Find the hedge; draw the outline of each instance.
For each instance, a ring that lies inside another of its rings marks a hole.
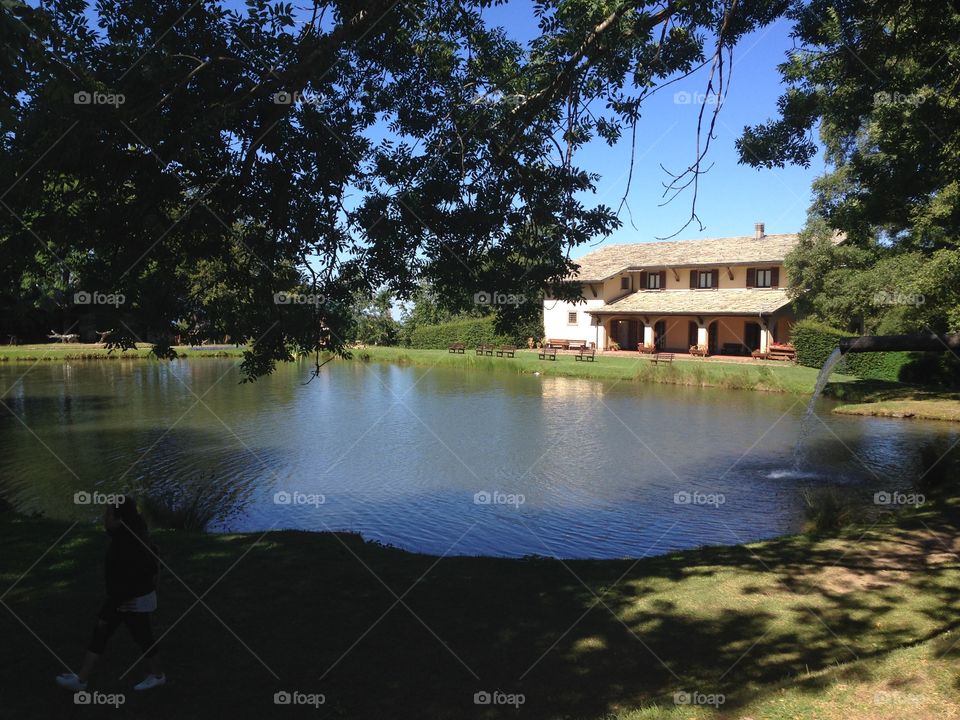
[[[410,347],[417,349],[443,349],[456,342],[463,342],[470,348],[483,343],[496,344],[515,344],[514,339],[508,336],[496,333],[494,329],[493,318],[472,318],[435,325],[426,325],[417,327],[410,335]]]
[[[799,364],[811,367],[820,368],[837,346],[840,338],[850,336],[849,333],[812,320],[803,320],[795,324],[792,331],[792,341],[797,351],[797,360]],[[900,380],[903,368],[913,361],[912,353],[903,352],[879,352],[877,353],[855,353],[847,355],[836,367],[836,371],[866,379],[874,379],[894,381]]]

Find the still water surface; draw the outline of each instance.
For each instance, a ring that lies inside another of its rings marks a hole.
[[[95,521],[98,509],[73,503],[75,493],[190,486],[225,495],[225,515],[213,524],[214,531],[256,531],[278,528],[355,531],[372,540],[431,554],[521,556],[534,554],[567,558],[636,557],[703,545],[751,541],[798,530],[803,518],[802,489],[842,484],[868,503],[878,490],[908,489],[923,466],[957,439],[957,428],[948,424],[834,416],[824,400],[809,431],[801,467],[792,467],[805,399],[773,394],[376,364],[332,362],[307,386],[308,365],[287,365],[254,384],[240,385],[236,360],[204,359],[165,363],[109,362],[0,366],[0,430],[0,493],[19,509],[59,518]]]

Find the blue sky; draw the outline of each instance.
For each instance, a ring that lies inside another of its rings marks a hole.
[[[791,167],[773,170],[758,170],[739,164],[735,143],[744,126],[760,123],[775,115],[777,99],[783,91],[777,66],[792,47],[789,22],[782,20],[744,38],[734,52],[732,83],[717,123],[715,136],[705,167],[713,163],[712,169],[701,178],[696,211],[706,229],[702,230],[693,222],[676,239],[752,235],[754,222],[764,222],[768,233],[793,232],[802,229],[810,199],[810,183],[825,170],[821,156],[809,168]],[[645,105],[638,126],[634,175],[628,200],[636,229],[631,226],[626,210],[622,213],[623,226],[606,240],[604,244],[650,241],[675,234],[688,219],[692,195],[688,191],[661,208],[664,181],[670,181],[659,165],[675,171],[684,169],[695,156],[695,133],[699,105],[678,103],[676,93],[704,94],[707,74],[704,70],[653,95]],[[579,157],[580,165],[602,176],[595,199],[616,208],[625,190],[629,165],[629,137],[611,148],[601,141],[590,144]],[[525,41],[536,32],[529,2],[514,2],[487,11],[488,19],[503,26],[518,40]],[[587,246],[573,251],[576,258],[595,248]]]

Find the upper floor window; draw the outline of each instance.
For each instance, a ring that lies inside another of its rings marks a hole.
[[[620,278],[620,290],[629,290],[631,286],[631,280],[629,276],[624,276]]]
[[[746,287],[767,288],[775,288],[779,287],[779,267],[772,267],[768,268],[747,268]]]
[[[714,287],[714,275],[712,271],[698,271],[697,280],[697,288],[703,289],[712,288]]]
[[[577,311],[572,311],[568,313],[568,318],[567,322],[571,325],[576,325],[578,322]]]
[[[648,289],[661,289],[661,273],[648,273],[646,280],[647,280],[646,287]]]

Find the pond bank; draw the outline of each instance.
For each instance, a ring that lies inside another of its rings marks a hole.
[[[162,530],[154,534],[168,568],[162,579],[159,622],[170,685],[145,700],[128,690],[138,673],[117,680],[136,656],[133,645],[119,633],[94,680],[99,692],[126,692],[127,704],[110,717],[257,718],[274,714],[273,694],[281,690],[324,694],[328,713],[350,717],[496,717],[477,713],[472,697],[483,690],[523,695],[523,716],[629,720],[743,717],[843,717],[849,720],[873,720],[880,717],[956,717],[960,710],[953,682],[960,667],[954,611],[960,596],[956,503],[951,500],[878,525],[817,536],[792,536],[744,546],[714,547],[637,560],[573,561],[424,556],[366,542],[354,534],[277,531],[262,534],[208,535]],[[50,689],[61,659],[78,662],[102,593],[99,567],[106,540],[100,529],[24,517],[0,511],[0,539],[4,547],[0,578],[8,611],[0,613],[0,660],[16,679],[17,692],[3,693],[10,716],[62,716],[73,700]],[[683,705],[684,694],[723,700],[719,707]],[[196,608],[196,592],[208,608]]]
[[[464,354],[451,354],[444,350],[425,350],[397,347],[371,347],[352,350],[353,360],[429,366],[463,367],[550,376],[577,377],[601,380],[623,380],[674,385],[750,390],[808,395],[812,392],[818,373],[817,369],[800,366],[689,360],[678,360],[667,366],[657,366],[645,358],[599,357],[594,363],[575,361],[572,355],[558,355],[556,361],[538,360],[535,351],[520,350],[515,358],[478,357],[471,350]],[[860,380],[851,376],[834,374],[823,395],[844,402],[832,411],[839,414],[955,421],[960,421],[960,393],[899,384]],[[0,347],[0,361],[33,362],[96,360],[141,360],[150,358],[150,344],[139,344],[135,350],[110,353],[98,344],[45,344]],[[241,357],[244,348],[228,346],[176,346],[180,359]]]

